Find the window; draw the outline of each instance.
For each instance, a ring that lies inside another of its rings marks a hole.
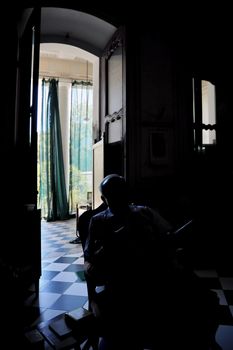
[[[216,144],[216,108],[215,89],[215,85],[208,81],[195,78],[193,78],[193,121],[194,129],[193,127],[194,137],[194,149],[199,152],[205,150],[207,146]]]

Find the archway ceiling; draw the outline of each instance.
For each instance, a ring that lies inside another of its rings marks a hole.
[[[100,56],[108,42],[117,28],[111,24],[101,19],[83,12],[68,9],[47,7],[42,9],[41,14],[41,42],[55,42],[77,46],[95,55]]]

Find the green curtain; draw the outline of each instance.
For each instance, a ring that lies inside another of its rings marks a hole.
[[[75,212],[77,204],[87,204],[88,198],[92,190],[92,133],[93,99],[93,87],[91,82],[76,81],[72,83],[71,98],[70,134],[70,161],[69,184],[69,212]]]
[[[40,161],[39,170],[40,177],[39,190],[39,195],[42,214],[48,221],[63,220],[69,218],[69,210],[66,190],[62,145],[59,109],[57,87],[58,89],[58,81],[51,79],[47,84],[45,80],[42,81],[42,106],[39,138],[39,157]]]

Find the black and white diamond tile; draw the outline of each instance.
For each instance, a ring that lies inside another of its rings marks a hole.
[[[201,270],[196,272],[196,274],[203,279],[203,283],[211,289],[216,292],[219,298],[220,308],[219,322],[219,326],[216,333],[216,340],[218,344],[222,347],[222,350],[233,350],[233,279],[229,272],[227,275],[226,271],[220,270]]]
[[[41,233],[42,237],[41,243],[42,249],[42,275],[40,279],[40,285],[39,296],[37,300],[33,299],[33,294],[28,297],[25,301],[25,305],[33,310],[33,314],[37,317],[32,322],[33,325],[50,319],[60,314],[78,307],[83,306],[88,307],[87,289],[84,276],[84,268],[83,253],[81,244],[70,244],[69,242],[75,238],[75,233],[76,223],[75,219],[65,221],[61,222],[49,223],[42,221],[41,227],[42,231]]]
[[[81,244],[70,244],[69,242],[75,238],[76,223],[74,219],[65,221],[52,223],[42,222],[42,275],[40,279],[40,286],[39,297],[36,301],[32,292],[25,301],[25,305],[27,309],[26,313],[30,314],[30,324],[35,325],[41,322],[51,319],[60,314],[81,306],[88,308],[87,288],[84,276],[84,262]],[[204,284],[209,288],[215,291],[219,297],[221,309],[220,316],[220,323],[216,335],[216,339],[223,350],[233,350],[233,273],[225,270],[196,270],[195,273],[202,279]]]

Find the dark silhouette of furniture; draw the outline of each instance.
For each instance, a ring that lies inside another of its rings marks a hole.
[[[41,274],[41,210],[32,209],[32,208],[25,207],[22,211],[17,212],[12,220],[12,235],[9,235],[8,240],[5,244],[4,248],[5,252],[0,261],[0,269],[5,278],[11,286],[12,290],[17,290],[17,294],[24,294],[28,287],[34,284],[37,297],[39,293],[39,281]],[[10,246],[10,254],[9,251],[8,246]]]

